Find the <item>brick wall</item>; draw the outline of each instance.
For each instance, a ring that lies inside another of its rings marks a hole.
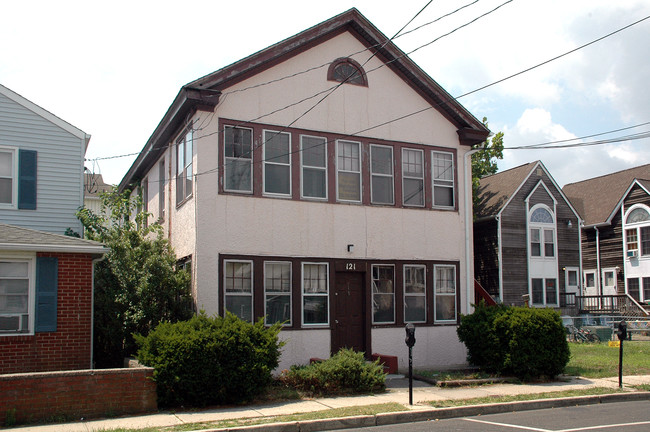
[[[88,254],[48,253],[39,253],[37,256],[58,257],[57,328],[56,332],[37,333],[33,335],[9,336],[0,336],[0,374],[63,370],[88,369],[91,365],[91,330],[92,296],[92,256]]]
[[[68,371],[0,375],[0,424],[34,422],[42,420],[60,419],[66,421],[152,412],[157,411],[156,386],[152,379],[153,368],[139,368]]]

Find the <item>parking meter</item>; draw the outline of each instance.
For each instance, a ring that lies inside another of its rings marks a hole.
[[[627,323],[623,319],[618,325],[617,335],[619,340],[621,341],[627,339]]]
[[[415,339],[415,328],[413,324],[410,323],[406,325],[405,329],[406,333],[406,337],[405,342],[408,347],[411,348],[414,346],[416,340]]]
[[[623,343],[627,336],[627,324],[625,320],[621,320],[618,325],[617,334],[618,338],[620,342],[619,349],[619,387],[622,388],[623,386],[622,378],[623,376]]]

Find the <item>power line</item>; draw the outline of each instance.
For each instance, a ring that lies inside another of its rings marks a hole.
[[[510,79],[554,61],[616,34],[650,18],[650,16],[645,17],[630,24],[587,43],[540,63],[473,90],[452,98],[451,100],[443,101],[437,104],[404,115],[361,130],[350,134],[342,135],[340,137],[353,137],[368,131],[418,114],[443,105],[455,99],[456,100]],[[127,155],[120,155],[102,158],[86,159],[89,160],[99,160],[130,156],[140,153],[132,153]],[[219,170],[219,165],[213,169],[200,173],[196,173],[195,176],[212,173]],[[222,132],[217,130],[217,132],[201,136],[194,139],[200,139]],[[512,0],[509,1],[496,8],[491,11],[492,12]],[[250,122],[241,122],[240,125],[243,125]],[[320,93],[321,94],[330,89],[328,89]],[[252,163],[259,163],[258,160]],[[633,139],[641,139],[642,137]]]

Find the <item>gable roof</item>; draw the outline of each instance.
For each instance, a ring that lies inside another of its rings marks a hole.
[[[41,252],[56,252],[79,253],[104,254],[109,250],[98,242],[62,235],[56,234],[0,223],[0,250],[28,251]]]
[[[15,92],[0,84],[0,94],[15,102],[45,119],[83,141],[84,145],[84,155],[87,148],[91,136],[67,122],[32,102]]]
[[[123,190],[141,179],[147,169],[166,149],[165,141],[170,139],[188,115],[195,109],[214,109],[218,102],[222,90],[280,63],[346,31],[354,36],[444,116],[457,127],[461,144],[470,145],[477,144],[485,140],[489,134],[489,130],[396,46],[355,8],[345,12],[212,73],[189,83],[182,87],[178,95],[119,185],[119,189]]]
[[[644,180],[644,185],[648,184],[647,179],[650,179],[650,164],[640,166],[578,182],[565,185],[563,190],[583,219],[585,226],[592,226],[610,223],[614,214],[619,207],[626,192],[635,178]]]
[[[539,162],[538,161],[529,163],[504,171],[480,179],[480,183],[478,192],[479,196],[474,211],[476,219],[488,218],[496,216],[506,205],[518,190]]]
[[[498,215],[511,201],[534,171],[541,168],[546,174],[550,181],[577,218],[581,217],[577,211],[541,161],[535,161],[484,178],[480,180],[479,191],[479,199],[474,211],[476,220],[494,217]],[[531,191],[526,199],[540,186],[539,181]],[[546,184],[542,186],[550,193]],[[555,201],[557,200],[551,193],[551,198]]]

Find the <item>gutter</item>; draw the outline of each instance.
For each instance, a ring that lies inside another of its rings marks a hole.
[[[77,253],[100,254],[106,254],[110,249],[102,246],[71,246],[51,244],[33,244],[11,243],[0,243],[0,250],[17,250],[22,251],[45,252],[54,252]]]

